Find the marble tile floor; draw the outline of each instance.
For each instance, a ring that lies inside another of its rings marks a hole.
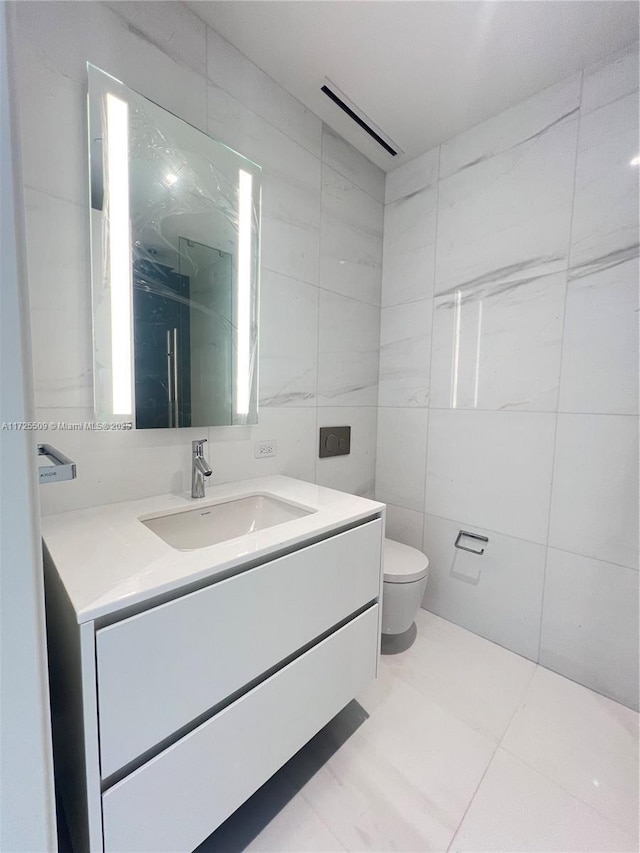
[[[378,680],[349,705],[197,849],[199,853],[233,853],[237,851],[402,851],[629,851],[638,851],[638,714],[422,609],[410,634],[400,642],[384,643]]]

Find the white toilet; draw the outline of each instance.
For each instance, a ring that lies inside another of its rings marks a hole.
[[[389,539],[385,539],[383,569],[384,573],[383,592],[382,635],[394,635],[403,633],[411,627],[421,603],[427,583],[429,561],[425,554],[416,549]]]

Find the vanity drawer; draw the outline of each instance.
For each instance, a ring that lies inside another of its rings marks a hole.
[[[97,631],[96,652],[101,771],[104,779],[212,708],[380,595],[382,521],[377,519]]]
[[[373,606],[255,688],[103,794],[104,853],[192,850],[232,813],[375,677],[376,667],[379,604]]]

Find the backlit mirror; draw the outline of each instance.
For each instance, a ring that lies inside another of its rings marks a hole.
[[[89,64],[89,140],[95,408],[96,420],[131,422],[137,428],[192,427],[257,423],[257,331],[261,168]]]

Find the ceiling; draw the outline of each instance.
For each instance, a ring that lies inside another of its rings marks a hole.
[[[638,40],[638,3],[634,0],[486,0],[424,0],[194,0],[186,5],[377,165],[388,171],[591,63]],[[327,77],[405,152],[392,158],[319,90]]]

